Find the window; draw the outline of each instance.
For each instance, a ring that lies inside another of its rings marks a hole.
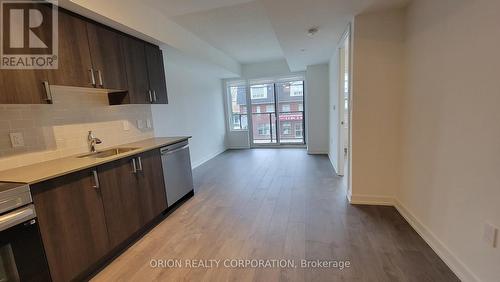
[[[292,97],[303,96],[303,82],[301,81],[299,82],[295,82],[291,83],[290,88],[290,96]]]
[[[270,125],[268,124],[262,124],[264,125],[260,125],[258,129],[258,134],[262,136],[270,135]]]
[[[267,89],[268,91],[267,85],[253,85],[255,86],[251,86],[250,93],[251,91],[251,99],[266,99],[268,96]]]
[[[268,113],[272,113],[276,110],[274,110],[274,105],[267,105],[266,108],[266,112]]]
[[[291,123],[286,122],[288,123],[283,123],[282,125],[283,135],[290,135],[292,130],[292,128]]]
[[[303,104],[299,104],[298,107],[298,111],[303,111]]]
[[[236,86],[228,86],[228,100],[230,100],[229,110],[230,118],[230,129],[233,131],[244,130],[248,130],[247,106],[246,105],[246,87],[243,85]]]
[[[290,104],[283,104],[282,107],[282,112],[290,112]]]
[[[300,138],[303,136],[302,124],[298,123],[296,124],[295,125],[295,137]]]
[[[258,113],[261,113],[261,107],[260,106],[256,106],[256,111],[254,112]]]

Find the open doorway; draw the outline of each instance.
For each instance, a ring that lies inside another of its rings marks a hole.
[[[338,168],[338,174],[344,177],[344,184],[350,192],[350,183],[351,175],[350,177],[351,165],[351,122],[352,104],[351,81],[351,57],[350,30],[348,29],[344,35],[339,45],[339,107],[339,118],[340,122],[339,127],[338,160],[339,167]]]

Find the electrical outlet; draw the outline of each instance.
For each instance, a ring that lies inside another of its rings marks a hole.
[[[126,121],[122,121],[123,129],[125,131],[129,131],[130,129],[130,125],[128,121],[129,120],[124,120]]]
[[[152,128],[152,121],[149,119],[146,120],[146,125],[148,129]]]
[[[22,133],[20,132],[13,132],[15,133],[10,133],[10,137],[13,149],[14,148],[24,147],[25,145],[24,141],[24,137]]]
[[[496,248],[498,244],[498,228],[492,225],[493,224],[486,223],[485,225],[483,238],[485,242],[489,244],[491,247]]]
[[[142,120],[137,120],[137,125],[138,129],[143,129],[145,126],[144,121]]]

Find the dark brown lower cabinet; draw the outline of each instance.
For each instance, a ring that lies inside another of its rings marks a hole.
[[[160,214],[167,209],[167,204],[163,173],[160,150],[147,151],[139,156],[141,165],[142,163],[142,169],[138,174],[139,197],[142,221],[144,223],[148,223]]]
[[[109,252],[109,242],[101,195],[94,178],[93,170],[84,170],[31,186],[32,194],[39,222],[40,229],[53,281],[70,281],[76,279]]]
[[[140,193],[138,186],[136,174],[133,167],[134,158],[126,158],[103,165],[98,168],[105,213],[111,245],[112,248],[116,247],[127,239],[142,227],[142,223],[140,213],[140,205],[139,201]]]
[[[98,265],[123,248],[127,240],[144,231],[149,224],[167,209],[167,205],[160,151],[157,149],[133,156],[117,160],[100,166],[95,169],[85,170],[33,185],[31,189],[36,210],[39,220],[40,229],[53,281],[60,281],[83,280],[84,276],[93,271]]]

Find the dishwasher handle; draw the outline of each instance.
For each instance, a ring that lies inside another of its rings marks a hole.
[[[175,153],[179,151],[185,150],[185,149],[189,148],[189,144],[187,144],[183,146],[172,150],[167,147],[168,148],[165,148],[161,149],[161,154],[164,155],[169,155]]]

